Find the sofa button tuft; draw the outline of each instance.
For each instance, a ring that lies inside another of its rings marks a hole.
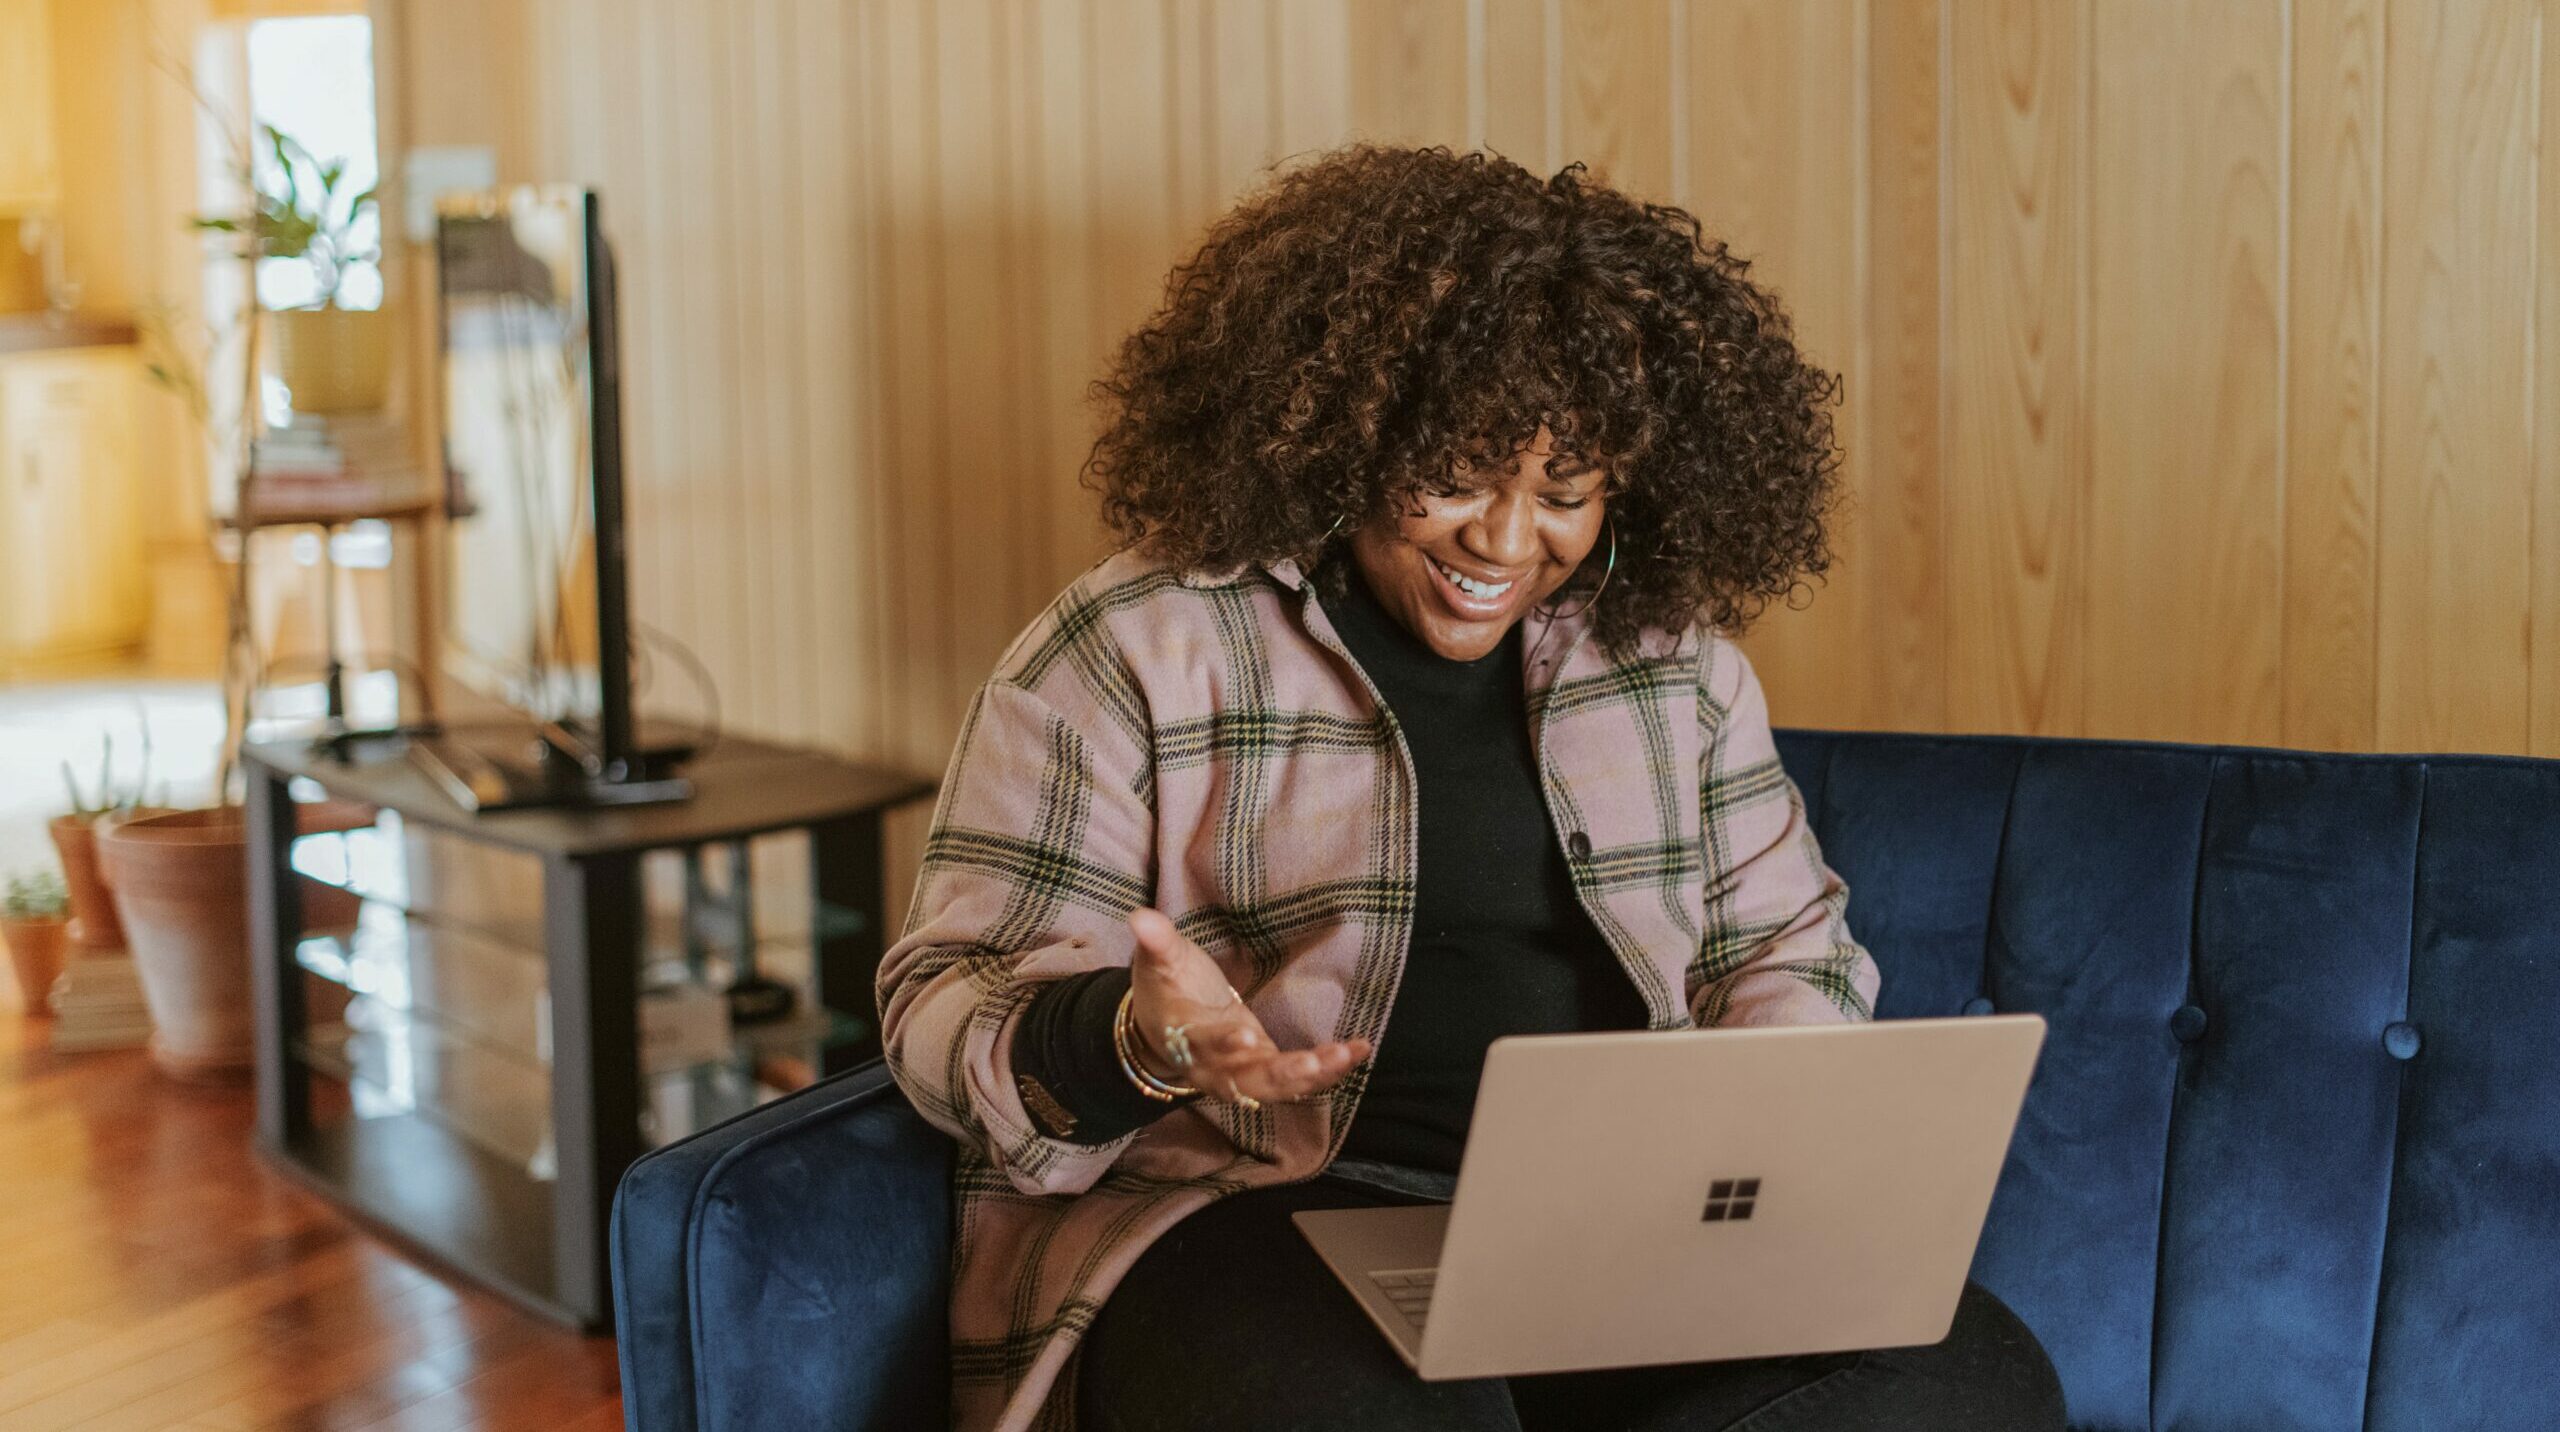
[[[2183,1044],[2192,1044],[2202,1037],[2208,1023],[2205,1011],[2193,1004],[2183,1004],[2170,1016],[2170,1029],[2177,1041]]]
[[[1994,1007],[1993,1003],[1987,996],[1977,996],[1968,1000],[1962,1008],[1962,1014],[1969,1016],[1976,1016],[1990,1014]]]
[[[2421,1047],[2420,1032],[2414,1024],[2404,1021],[2394,1021],[2383,1030],[2383,1045],[2387,1052],[2397,1060],[2405,1061],[2417,1056]]]

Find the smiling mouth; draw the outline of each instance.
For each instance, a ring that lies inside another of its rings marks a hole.
[[[1499,583],[1485,583],[1459,573],[1425,553],[1426,561],[1439,579],[1436,584],[1446,602],[1459,616],[1481,619],[1497,615],[1505,608],[1519,583],[1517,578]]]
[[[1517,578],[1496,584],[1483,583],[1458,572],[1435,559],[1428,559],[1446,576],[1463,591],[1470,595],[1485,599],[1495,599],[1507,594],[1516,583]]]

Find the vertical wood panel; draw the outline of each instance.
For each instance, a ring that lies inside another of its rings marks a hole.
[[[435,66],[431,82],[407,85],[401,97],[413,129],[412,142],[424,144],[477,143],[494,148],[501,182],[526,182],[540,175],[532,150],[536,132],[531,117],[538,90],[551,84],[552,76],[536,76],[527,64],[532,49],[526,42],[527,8],[518,0],[412,0],[396,9],[403,51]],[[183,56],[187,44],[177,31],[161,41]],[[348,11],[367,8],[350,0]]]
[[[2536,92],[2540,165],[2536,178],[2538,213],[2535,221],[2538,298],[2529,416],[2534,464],[2532,594],[2532,677],[2529,749],[2535,755],[2560,757],[2560,0],[2544,0],[2535,30],[2539,63]]]
[[[1039,444],[1034,450],[1048,496],[1044,524],[1046,589],[1059,589],[1103,553],[1102,534],[1089,497],[1078,486],[1078,475],[1097,430],[1084,388],[1103,359],[1095,310],[1093,168],[1096,57],[1089,47],[1090,19],[1084,0],[1043,0],[1036,12],[1040,62],[1036,171],[1039,181],[1039,349],[1034,377]]]
[[[1231,206],[1273,152],[1276,137],[1275,78],[1270,72],[1275,0],[1220,0],[1209,13],[1210,45],[1210,204],[1207,219]]]
[[[868,261],[854,218],[861,163],[858,128],[847,118],[858,103],[863,79],[847,39],[856,19],[830,0],[795,0],[791,10],[794,127],[799,158],[792,181],[803,187],[799,234],[784,239],[800,248],[798,380],[807,450],[801,535],[812,644],[798,656],[809,668],[815,740],[843,750],[876,749],[881,737],[875,698],[880,676],[874,628],[863,614],[876,612],[875,600],[857,580],[881,560],[865,496],[877,490],[858,460],[855,434],[873,361],[861,355],[870,336],[858,278]]]
[[[798,32],[792,0],[756,0],[757,176],[770,205],[760,217],[758,242],[765,251],[760,298],[765,323],[754,380],[764,399],[763,420],[767,425],[767,464],[758,475],[776,593],[774,646],[778,680],[779,730],[793,739],[814,739],[820,726],[813,679],[817,670],[812,577],[811,415],[807,377],[797,363],[808,314],[801,296],[809,291],[808,249],[801,241],[812,164],[797,117],[795,47],[805,40]]]
[[[2085,13],[2081,5],[2008,0],[1949,7],[1948,282],[1961,299],[1948,307],[1946,336],[1947,656],[1949,721],[1957,728],[2075,735],[2083,725],[2084,677],[2079,615],[2086,467],[2082,340],[2085,175],[2082,164]]]
[[[1485,148],[1507,156],[1540,177],[1552,174],[1559,162],[1548,152],[1549,8],[1558,0],[1485,0],[1486,56],[1483,84],[1486,92]]]
[[[1587,160],[1596,177],[1641,199],[1668,203],[1673,191],[1669,64],[1670,46],[1668,0],[1558,0],[1562,7],[1562,122],[1568,160]]]
[[[888,466],[882,472],[888,510],[894,515],[898,577],[889,587],[889,631],[901,634],[901,658],[886,675],[896,712],[891,741],[895,753],[930,770],[946,756],[959,711],[949,698],[966,671],[956,657],[958,631],[944,585],[955,561],[943,481],[950,468],[942,406],[941,320],[941,203],[935,180],[939,150],[937,102],[929,82],[935,70],[932,6],[917,0],[884,0],[870,71],[881,100],[875,109],[880,184],[872,196],[875,242],[882,259],[873,271],[890,329],[880,370]]]
[[[672,572],[682,575],[683,597],[673,634],[700,654],[723,693],[725,709],[743,705],[744,692],[728,683],[725,665],[708,646],[714,634],[727,634],[719,595],[729,576],[726,564],[684,560],[684,552],[720,551],[705,515],[698,429],[709,420],[707,399],[712,394],[695,291],[705,282],[693,211],[701,210],[682,115],[705,100],[697,72],[702,43],[694,19],[695,0],[647,0],[657,8],[653,54],[662,104],[640,107],[658,120],[648,150],[660,163],[649,184],[662,257],[651,278],[665,294],[665,321],[661,336],[669,370],[661,390],[666,412],[661,459],[675,526]]]
[[[1166,29],[1126,0],[1096,0],[1092,82],[1097,90],[1097,153],[1111,157],[1091,176],[1099,223],[1096,243],[1099,343],[1110,346],[1157,304],[1177,239],[1171,186],[1164,180],[1171,163],[1171,128],[1179,121],[1167,87],[1157,81],[1167,62]]]
[[[2369,749],[2376,734],[2376,468],[2379,439],[2382,37],[2379,0],[2338,0],[2294,7],[2288,369],[2283,743],[2305,748]]]
[[[2084,734],[2272,744],[2280,740],[2282,555],[2280,224],[2285,70],[2283,14],[2277,0],[2185,0],[2176,4],[2094,6],[2089,330],[2106,338],[2092,347],[2085,632],[2088,704]]]
[[[1727,0],[1688,25],[1689,177],[1684,186],[1709,238],[1723,240],[1750,263],[1746,279],[1773,291],[1792,316],[1798,348],[1807,361],[1841,376],[1845,393],[1864,393],[1859,342],[1864,326],[1860,220],[1864,136],[1856,125],[1840,123],[1841,97],[1861,88],[1860,0]],[[1778,720],[1816,709],[1845,724],[1869,724],[1882,704],[1874,696],[1876,666],[1838,660],[1842,651],[1867,650],[1868,595],[1853,581],[1866,547],[1864,497],[1880,476],[1858,433],[1865,408],[1844,402],[1834,408],[1847,509],[1832,531],[1835,561],[1826,583],[1804,587],[1797,610],[1774,606],[1745,641],[1765,684],[1787,702]]]
[[[1290,0],[1274,6],[1278,109],[1278,154],[1284,157],[1304,156],[1330,147],[1348,136],[1352,122],[1351,75],[1351,0]]]
[[[679,577],[669,546],[668,492],[657,435],[661,427],[660,372],[664,365],[658,317],[664,289],[654,278],[656,248],[653,194],[633,180],[632,156],[645,135],[635,116],[617,125],[601,83],[561,85],[564,152],[579,155],[584,178],[598,186],[604,222],[620,268],[618,314],[621,365],[625,501],[629,520],[626,543],[630,614],[663,629],[676,626],[670,594]],[[635,22],[606,27],[596,24],[601,0],[565,0],[544,7],[556,16],[554,32],[559,47],[537,60],[536,74],[560,76],[565,69],[615,73],[640,83],[651,71],[647,25]],[[579,44],[587,47],[585,64],[573,64],[567,51]]]
[[[2529,0],[2482,0],[2459,5],[2390,5],[2386,73],[2386,164],[2378,676],[2380,741],[2391,748],[2516,751],[2526,748],[2531,511],[2527,397],[2534,270],[2534,8]]]
[[[1214,189],[1216,122],[1214,95],[1216,58],[1211,41],[1210,0],[1163,0],[1167,42],[1165,85],[1175,117],[1169,138],[1177,246],[1187,247],[1218,206]]]
[[[1013,573],[1012,599],[1021,614],[1037,611],[1055,592],[1046,578],[1054,485],[1045,469],[1042,414],[1038,410],[1033,370],[1040,350],[1049,255],[1042,243],[1043,213],[1037,126],[1042,118],[1032,5],[1001,0],[993,7],[1000,62],[992,76],[999,98],[994,139],[998,154],[998,330],[991,338],[996,365],[990,390],[1004,406],[999,469],[1008,487],[1004,523]]]
[[[1466,0],[1402,0],[1396,4],[1358,3],[1352,9],[1351,96],[1353,127],[1360,137],[1387,143],[1461,145],[1467,128],[1469,86]]]
[[[781,735],[786,716],[780,694],[782,674],[774,657],[780,615],[774,589],[775,558],[769,481],[779,437],[765,415],[762,354],[768,317],[761,300],[763,281],[771,266],[764,249],[761,219],[778,197],[761,191],[757,153],[774,138],[755,119],[760,100],[755,60],[757,0],[733,1],[716,8],[711,18],[721,41],[716,81],[723,113],[737,118],[716,128],[724,141],[718,159],[720,212],[714,230],[721,252],[724,365],[730,396],[715,469],[725,481],[732,551],[757,554],[757,560],[734,569],[731,583],[741,593],[744,627],[733,629],[732,643],[750,671],[749,706],[760,716],[759,729]],[[727,255],[754,256],[747,262],[736,262]]]
[[[752,99],[737,73],[741,18],[730,4],[696,0],[693,18],[701,44],[697,53],[704,102],[730,122],[704,126],[691,183],[697,203],[691,226],[698,256],[693,289],[704,347],[698,355],[712,402],[696,401],[705,420],[696,430],[696,480],[713,550],[756,557],[729,566],[715,592],[719,660],[728,689],[738,694],[745,729],[768,731],[776,719],[772,695],[775,674],[763,655],[770,638],[768,557],[761,547],[749,473],[760,463],[763,434],[750,414],[752,392],[745,377],[750,312],[745,301],[755,267],[733,256],[755,253],[741,217],[753,198],[753,184],[741,175],[740,116]]]
[[[1003,401],[1004,290],[1007,283],[1001,109],[1006,100],[994,93],[994,7],[1006,0],[948,0],[936,7],[940,143],[936,150],[936,178],[943,200],[935,232],[945,278],[934,317],[944,357],[939,428],[947,435],[945,466],[929,475],[947,503],[952,532],[947,564],[935,572],[956,633],[952,664],[945,670],[945,711],[960,712],[1001,650],[1006,627],[1028,609],[1018,548],[1024,535],[1010,501],[1012,405]]]
[[[1877,0],[1869,6],[1867,314],[1862,361],[1866,390],[1850,389],[1843,400],[1865,440],[1863,506],[1856,518],[1858,555],[1842,579],[1865,602],[1874,705],[1862,716],[1836,719],[1896,729],[1938,730],[1947,725],[1944,487],[1941,444],[1941,139],[1940,9],[1935,0]]]

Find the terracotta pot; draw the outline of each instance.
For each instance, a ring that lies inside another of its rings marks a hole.
[[[162,1072],[185,1081],[239,1082],[252,1072],[253,1031],[246,907],[246,831],[240,808],[224,807],[102,820],[97,831],[98,851],[154,1025],[150,1051]]]
[[[63,969],[67,942],[68,919],[59,916],[37,919],[0,919],[0,940],[5,940],[19,995],[18,1010],[35,1017],[50,1014],[49,996],[54,982]]]
[[[72,907],[71,942],[84,949],[122,947],[122,929],[97,859],[94,831],[95,818],[66,813],[52,819],[48,828],[62,867]],[[139,807],[129,812],[135,814],[164,814],[168,807]]]
[[[388,390],[389,316],[382,311],[327,308],[277,311],[267,314],[277,374],[291,391],[291,406],[296,413],[321,414],[374,411],[384,406]]]

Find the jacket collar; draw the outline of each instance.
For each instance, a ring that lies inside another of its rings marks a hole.
[[[1298,591],[1305,585],[1305,576],[1295,559],[1286,556],[1254,562],[1240,562],[1217,568],[1184,571],[1177,574],[1178,584],[1191,588],[1212,588],[1231,584],[1256,567],[1270,574],[1285,590]]]
[[[1308,597],[1312,590],[1306,574],[1294,557],[1282,557],[1240,562],[1221,567],[1180,573],[1177,579],[1183,587],[1210,588],[1231,585],[1256,568],[1270,576],[1282,589]],[[1560,617],[1535,607],[1522,618],[1530,650],[1561,654],[1573,652],[1590,623],[1586,608],[1579,607]],[[1674,642],[1674,650],[1684,655],[1694,655],[1701,634],[1694,628]],[[1559,655],[1542,672],[1534,663],[1531,674],[1533,685],[1562,662]]]

